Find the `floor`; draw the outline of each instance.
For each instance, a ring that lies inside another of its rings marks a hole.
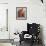
[[[29,43],[22,42],[22,44],[18,46],[31,46]],[[41,44],[35,44],[33,46],[44,46]]]
[[[16,43],[12,45],[11,43],[6,43],[6,40],[4,44],[4,42],[2,43],[0,43],[0,46],[27,46],[31,46],[31,43],[27,41],[23,41],[22,40],[21,45],[20,44],[20,42],[14,42]],[[35,42],[33,46],[42,46],[42,44],[35,44]],[[1,39],[1,41],[2,41],[2,40]]]
[[[0,39],[0,46],[15,46],[17,45],[12,45],[13,41],[13,39]]]
[[[23,41],[21,44],[21,45],[17,43],[17,45],[18,46],[31,46],[30,44]],[[10,44],[12,43],[0,43],[0,46],[17,46],[15,45]],[[41,44],[37,45],[39,44],[34,44],[33,46],[43,46]]]
[[[11,43],[0,43],[0,46],[14,46],[16,45],[12,45]]]

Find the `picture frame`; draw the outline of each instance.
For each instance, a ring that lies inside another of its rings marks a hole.
[[[16,20],[27,20],[27,7],[16,7]]]

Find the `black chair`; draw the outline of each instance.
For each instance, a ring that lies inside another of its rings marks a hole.
[[[39,44],[39,38],[40,28],[40,24],[33,23],[31,24],[27,24],[27,29],[29,34],[33,36],[31,37],[34,38],[33,41],[37,41]]]
[[[31,24],[27,23],[27,31],[22,31],[22,34],[18,35],[20,36],[20,45],[23,40],[24,42],[24,35],[27,34],[32,35],[32,38],[28,41],[31,41],[32,46],[34,42],[38,42],[39,44],[39,38],[40,28],[40,24],[33,23]]]

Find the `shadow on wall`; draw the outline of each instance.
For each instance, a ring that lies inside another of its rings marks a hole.
[[[44,42],[43,31],[43,27],[44,26],[40,25],[40,38],[42,41],[42,45],[44,46]]]

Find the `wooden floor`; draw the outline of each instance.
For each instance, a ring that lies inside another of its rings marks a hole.
[[[0,43],[10,43],[14,41],[13,39],[0,39]]]
[[[18,46],[31,46],[31,43],[28,43],[22,42],[21,45]],[[41,44],[33,44],[33,46],[44,46]]]

